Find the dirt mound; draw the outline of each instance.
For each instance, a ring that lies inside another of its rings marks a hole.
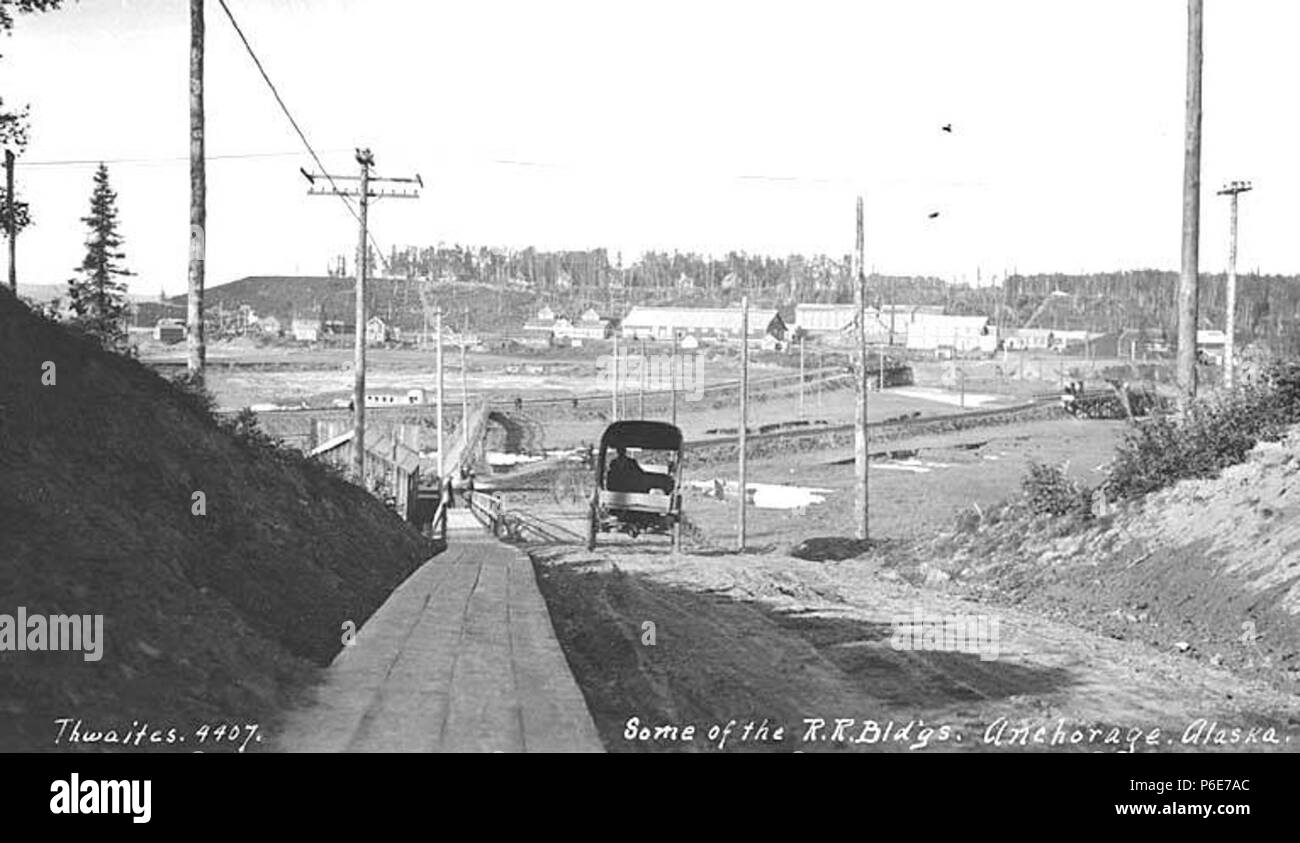
[[[258,722],[263,725],[340,647],[343,622],[361,623],[432,549],[376,500],[299,456],[243,443],[221,429],[195,400],[139,363],[100,351],[92,342],[31,313],[5,290],[0,292],[0,615],[103,615],[102,658],[87,662],[81,652],[0,651],[0,751],[54,749],[58,718],[82,719],[84,729],[130,729],[133,721],[186,731],[206,722]],[[206,514],[194,515],[195,492],[203,492]]]
[[[1226,469],[1216,478],[1187,481],[1135,501],[1081,527],[1068,519],[988,519],[932,543],[924,569],[943,571],[941,579],[1003,599],[1035,605],[1051,615],[1098,628],[1116,638],[1141,640],[1219,665],[1263,676],[1293,690],[1300,685],[1300,460],[1299,427],[1281,442],[1256,445],[1246,462]]]

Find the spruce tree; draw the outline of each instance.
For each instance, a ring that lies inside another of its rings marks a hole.
[[[69,298],[76,316],[75,321],[90,333],[98,337],[106,348],[122,351],[127,348],[126,313],[126,286],[119,278],[133,274],[120,263],[124,258],[121,248],[123,241],[118,232],[117,196],[110,186],[107,167],[101,163],[96,171],[89,215],[81,219],[89,228],[86,243],[86,254],[78,270],[79,276],[69,280]]]

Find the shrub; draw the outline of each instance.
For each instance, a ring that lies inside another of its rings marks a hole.
[[[233,417],[222,419],[220,423],[221,428],[230,434],[241,445],[252,450],[277,450],[279,441],[269,435],[260,427],[256,414],[249,407],[243,407]]]
[[[1055,516],[1078,515],[1086,518],[1091,516],[1091,490],[1068,476],[1064,466],[1051,465],[1030,461],[1028,474],[1022,479],[1022,488],[1029,508],[1034,514]]]
[[[1133,386],[1128,387],[1130,405],[1133,415],[1138,417],[1167,412],[1171,409],[1169,400],[1152,389],[1142,386]]]
[[[211,424],[215,424],[215,417],[214,413],[216,405],[215,398],[205,388],[201,380],[189,371],[185,371],[167,380],[172,392],[184,406],[189,409],[202,420]]]
[[[1226,467],[1242,462],[1259,441],[1278,441],[1290,425],[1300,422],[1300,361],[1271,362],[1253,380],[1234,390],[1194,401],[1182,417],[1157,417],[1140,423],[1131,429],[1119,446],[1104,488],[1111,499],[1129,498],[1155,491],[1183,479],[1211,477]]]

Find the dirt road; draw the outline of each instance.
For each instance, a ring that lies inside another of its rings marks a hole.
[[[1300,718],[1294,698],[1232,674],[1136,643],[1115,640],[1015,610],[989,606],[909,585],[886,567],[868,561],[809,562],[782,555],[670,555],[667,548],[613,541],[590,552],[555,546],[530,550],[561,643],[608,750],[1089,751],[1293,751],[1300,748]],[[935,639],[897,634],[910,628],[939,634]]]

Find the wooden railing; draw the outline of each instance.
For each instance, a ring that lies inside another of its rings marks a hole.
[[[463,499],[467,501],[470,509],[479,520],[495,536],[500,537],[508,532],[508,528],[504,503],[498,496],[483,491],[463,490]]]
[[[435,513],[432,523],[431,532],[434,539],[441,541],[446,541],[447,535],[447,521],[446,517],[447,503],[444,498],[439,504]]]
[[[462,465],[473,463],[472,454],[485,434],[489,413],[489,406],[487,401],[480,397],[471,399],[466,416],[468,422],[465,430],[458,430],[452,435],[443,464],[443,470],[449,476],[457,475]]]
[[[555,543],[583,543],[585,538],[564,525],[540,517],[524,509],[508,510],[500,497],[490,493],[467,491],[462,495],[478,520],[497,537],[515,541],[521,540],[527,533],[544,542]]]
[[[451,500],[452,490],[450,478],[441,485],[439,500],[431,523],[430,534],[434,540],[445,542],[447,538],[447,511]]]

